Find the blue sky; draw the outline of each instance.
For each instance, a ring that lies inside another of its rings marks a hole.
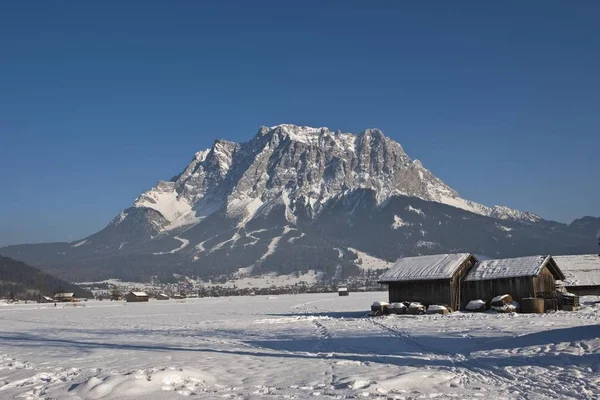
[[[584,215],[600,216],[598,174],[600,143],[600,3],[595,1],[467,2],[377,2],[219,2],[197,1],[15,2],[2,2],[0,12],[0,245],[27,242],[74,240],[101,229],[144,190],[182,171],[197,150],[209,147],[216,138],[248,141],[262,125],[293,123],[356,132],[375,126],[400,143],[411,157],[416,158],[465,197],[486,204],[501,204],[565,222]]]

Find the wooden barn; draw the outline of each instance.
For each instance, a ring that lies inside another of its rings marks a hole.
[[[169,296],[167,294],[163,293],[158,293],[160,294],[156,295],[156,299],[159,300],[169,300]]]
[[[563,283],[568,292],[572,293],[579,296],[590,295],[600,296],[600,255],[591,254],[585,255],[553,256],[553,258],[565,276]]]
[[[410,302],[419,302],[426,306],[433,305],[443,305],[452,310],[458,310],[461,304],[461,281],[477,261],[471,253],[461,253],[459,254],[444,254],[402,258],[397,261],[394,266],[380,277],[379,282],[388,285],[390,303],[409,301]]]
[[[42,296],[38,301],[38,303],[54,303],[57,301],[51,297],[47,296]]]
[[[54,296],[54,300],[58,302],[75,302],[76,300],[74,293],[70,292],[72,293],[56,293]]]
[[[561,280],[565,277],[551,256],[531,256],[516,258],[478,261],[464,279],[462,287],[462,307],[466,306],[468,301],[479,299],[490,302],[495,296],[509,294],[516,301],[520,301],[524,298],[546,297],[556,292],[556,280]]]
[[[125,297],[126,302],[148,302],[149,300],[149,295],[145,292],[135,292],[133,291],[128,293]]]

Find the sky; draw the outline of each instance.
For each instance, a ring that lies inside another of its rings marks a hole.
[[[500,204],[566,223],[585,215],[600,216],[598,165],[600,146],[600,1],[527,1],[483,2],[313,1],[291,2],[252,1],[205,1],[1,2],[0,11],[0,245],[77,239],[101,229],[142,192],[182,171],[198,150],[210,147],[216,138],[249,141],[261,126],[291,123],[356,133],[375,126],[402,145],[406,151],[466,198],[488,205]]]

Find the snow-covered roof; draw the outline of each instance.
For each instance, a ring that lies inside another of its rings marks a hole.
[[[530,256],[525,257],[502,259],[496,259],[480,261],[476,264],[466,276],[465,281],[474,281],[498,279],[532,276],[537,276],[544,266],[548,266],[557,280],[564,276],[557,266],[551,256]]]
[[[585,255],[553,256],[553,258],[565,276],[564,282],[566,286],[589,286],[600,285],[600,256],[595,254],[589,254]]]
[[[456,271],[468,258],[472,256],[470,253],[461,253],[457,254],[445,254],[410,257],[402,258],[396,261],[393,267],[382,275],[378,280],[383,283],[390,282],[424,280],[450,279]]]
[[[145,292],[135,292],[133,291],[130,293],[137,297],[148,297],[148,294]]]
[[[74,297],[74,293],[58,293],[53,297],[58,298],[67,298]]]

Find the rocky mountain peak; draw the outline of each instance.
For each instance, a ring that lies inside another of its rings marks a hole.
[[[353,189],[373,189],[379,203],[394,195],[405,195],[446,204],[496,218],[534,221],[537,216],[498,206],[491,208],[460,198],[459,194],[426,169],[420,161],[411,159],[404,151],[400,144],[389,138],[379,129],[368,129],[358,134],[334,132],[325,127],[318,128],[288,124],[282,124],[270,127],[262,126],[252,140],[240,144],[220,139],[215,141],[211,149],[198,152],[185,170],[172,182],[161,182],[137,199],[134,206],[151,208],[159,212],[174,227],[199,222],[198,209],[216,211],[223,208],[250,219],[259,208],[284,204],[289,215],[294,214],[298,202],[313,217],[319,213],[325,203],[335,195]],[[202,212],[202,218],[208,214]]]

